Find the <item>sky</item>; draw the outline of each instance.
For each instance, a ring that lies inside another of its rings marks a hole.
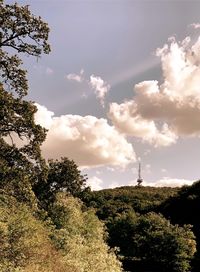
[[[67,157],[75,161],[83,173],[88,175],[88,184],[95,190],[136,184],[138,173],[138,162],[141,160],[143,184],[154,186],[180,186],[184,184],[190,184],[200,178],[199,168],[200,156],[199,148],[200,144],[200,17],[200,1],[180,1],[148,0],[144,1],[112,0],[103,1],[70,0],[33,0],[17,1],[21,4],[28,4],[33,14],[40,16],[48,23],[51,30],[49,40],[52,52],[39,59],[23,56],[24,66],[28,71],[29,87],[28,99],[35,101],[38,108],[35,118],[36,122],[48,129],[47,137],[42,147],[42,153],[46,159],[50,158],[59,159],[63,157]],[[14,3],[10,0],[5,3]]]

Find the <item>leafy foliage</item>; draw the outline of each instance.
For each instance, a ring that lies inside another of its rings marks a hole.
[[[30,199],[31,191],[31,185],[37,182],[37,174],[44,163],[40,154],[40,145],[43,141],[45,137],[45,131],[39,126],[34,124],[34,113],[36,112],[36,108],[32,103],[13,97],[13,94],[9,93],[4,90],[2,85],[0,85],[0,161],[0,179],[1,177],[0,189],[8,190],[6,191],[17,196],[21,199]],[[23,140],[29,138],[29,142],[21,147],[17,147],[13,140],[13,136],[16,140],[16,135]],[[22,184],[18,185],[18,180]]]
[[[67,158],[61,158],[61,160],[49,160],[48,165],[45,170],[46,171],[45,180],[41,179],[33,188],[34,191],[38,199],[40,200],[44,207],[55,201],[57,193],[62,192],[67,192],[74,196],[79,196],[85,188],[86,184],[86,177],[82,175],[80,171],[74,161]]]
[[[133,187],[128,186],[112,189],[103,190],[96,192],[87,192],[83,198],[87,205],[96,209],[96,215],[105,221],[109,233],[108,244],[112,247],[119,247],[121,257],[123,261],[123,267],[129,271],[133,271],[137,270],[142,271],[188,271],[192,259],[196,249],[195,238],[191,230],[191,225],[181,227],[177,225],[173,225],[162,216],[152,212],[158,211],[160,206],[169,200],[177,197],[182,189],[175,188]],[[159,255],[159,259],[156,257]]]
[[[2,0],[0,2],[0,60],[0,74],[4,82],[9,86],[10,90],[15,92],[21,97],[27,94],[28,86],[26,76],[26,71],[20,68],[20,66],[22,63],[21,59],[16,55],[11,55],[5,51],[5,48],[9,48],[18,53],[23,53],[34,56],[39,57],[43,52],[47,54],[50,52],[50,47],[47,41],[48,40],[49,28],[47,23],[43,22],[41,18],[36,16],[32,15],[29,9],[29,6],[20,6],[16,3],[12,5],[4,5]]]
[[[126,187],[121,187],[113,189],[107,189],[99,191],[89,192],[85,192],[82,198],[86,205],[95,208],[97,212],[98,217],[103,220],[107,220],[110,217],[114,217],[118,214],[120,214],[124,212],[133,211],[133,210],[140,213],[145,213],[154,209],[171,196],[175,196],[179,188],[164,188],[166,187],[158,188],[152,187],[124,186]]]
[[[190,224],[193,225],[193,230],[196,237],[197,243],[197,251],[196,258],[195,258],[193,266],[194,266],[194,271],[199,271],[200,259],[200,220],[199,216],[200,198],[200,181],[198,181],[189,186],[184,186],[180,191],[177,196],[172,197],[168,199],[157,208],[157,211],[161,212],[165,216],[170,219],[173,223],[182,225],[186,224]]]
[[[45,161],[41,158],[40,147],[45,138],[45,130],[40,126],[35,124],[34,119],[34,115],[37,110],[32,102],[24,100],[24,96],[27,94],[28,86],[26,76],[26,70],[21,68],[22,60],[14,53],[18,53],[39,57],[43,52],[48,54],[51,50],[47,41],[49,30],[48,25],[39,18],[31,14],[28,6],[20,6],[16,3],[12,5],[7,5],[1,0],[0,3],[0,76],[2,83],[0,83],[0,164],[1,168],[0,172],[1,180],[0,189],[6,190],[17,195],[21,198],[27,199],[32,192],[28,189],[37,181],[37,175],[41,173]],[[29,196],[24,194],[24,186],[22,186],[22,192],[20,192],[19,180],[27,184],[26,185]],[[16,180],[13,179],[16,174]]]
[[[57,196],[57,201],[51,206],[51,217],[56,227],[54,234],[52,238],[57,248],[61,250],[64,257],[65,263],[69,266],[74,267],[77,271],[98,272],[106,271],[109,272],[117,272],[122,270],[119,262],[114,254],[114,252],[110,251],[104,240],[104,226],[97,218],[92,210],[82,211],[82,205],[80,201],[71,197],[66,197],[66,195],[62,193]]]
[[[39,220],[37,214],[29,207],[17,201],[12,197],[0,193],[0,240],[1,244],[0,253],[0,271],[5,272],[14,272],[12,271],[29,272],[33,271],[42,272],[53,272],[57,271],[64,272],[91,272],[114,271],[116,272],[121,271],[120,264],[114,253],[110,251],[104,240],[104,228],[102,224],[95,215],[93,211],[82,211],[82,206],[80,201],[62,193],[58,195],[57,200],[51,207],[51,217],[46,221]]]
[[[194,236],[189,225],[185,225],[181,227],[172,224],[162,216],[155,213],[148,213],[141,216],[131,213],[116,217],[110,224],[110,244],[120,247],[120,252],[125,258],[129,259],[129,269],[131,266],[131,271],[134,271],[134,265],[139,261],[141,265],[140,270],[151,269],[154,271],[174,271],[181,272],[190,271],[190,262],[196,250],[196,244]]]
[[[69,267],[63,265],[62,256],[54,247],[49,237],[50,235],[50,229],[43,223],[34,217],[31,210],[24,204],[19,203],[15,198],[6,196],[1,194],[0,197],[0,240],[1,244],[0,251],[0,271],[5,272],[11,272],[16,271],[25,272],[36,271],[51,272],[55,271],[68,272],[72,272]]]

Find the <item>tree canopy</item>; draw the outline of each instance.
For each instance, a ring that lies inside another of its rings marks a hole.
[[[161,271],[165,272],[172,271],[181,272],[190,271],[190,262],[196,250],[196,244],[194,235],[191,230],[191,226],[187,225],[181,227],[177,225],[173,225],[161,215],[154,213],[149,213],[140,216],[131,212],[117,217],[111,222],[109,223],[110,227],[110,245],[119,247],[121,255],[125,256],[125,260],[129,260],[129,270],[134,271],[134,267],[139,261],[140,265],[140,270],[144,271],[148,269],[155,271]]]
[[[1,67],[0,74],[3,81],[7,86],[10,90],[15,92],[21,97],[27,94],[28,86],[26,76],[26,71],[21,68],[22,60],[14,52],[18,53],[22,53],[36,57],[40,57],[43,52],[47,54],[50,52],[50,47],[48,43],[48,39],[49,29],[48,24],[43,21],[40,16],[38,17],[34,16],[29,9],[28,5],[24,6],[20,6],[16,3],[12,5],[5,5],[2,0],[0,0],[0,69]]]
[[[41,178],[38,183],[36,183],[33,187],[34,192],[39,200],[40,200],[43,206],[47,206],[54,201],[55,201],[57,193],[62,192],[67,192],[74,196],[80,196],[81,192],[85,189],[86,185],[86,180],[87,180],[86,176],[81,174],[81,172],[75,162],[65,157],[60,160],[49,160],[45,170],[46,172],[45,179]]]
[[[35,124],[34,119],[34,115],[37,109],[33,102],[24,100],[28,90],[27,73],[22,67],[23,62],[19,55],[24,54],[30,56],[40,57],[42,53],[48,54],[51,51],[48,42],[49,26],[39,17],[34,16],[30,11],[28,6],[19,6],[17,3],[6,6],[2,0],[0,2],[0,77],[1,79],[0,88],[0,166],[1,164],[0,173],[1,181],[0,188],[6,190],[5,184],[9,184],[7,191],[12,192],[17,191],[19,196],[27,198],[25,195],[25,189],[22,181],[26,182],[26,191],[30,187],[30,183],[35,183],[37,179],[37,174],[41,172],[45,161],[41,158],[40,146],[45,138],[45,129],[40,126]],[[22,183],[17,185],[17,180]],[[20,195],[20,186],[22,189]],[[13,179],[15,176],[15,183]]]

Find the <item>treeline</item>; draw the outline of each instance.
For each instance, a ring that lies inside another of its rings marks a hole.
[[[111,189],[105,189],[100,191],[84,193],[83,199],[87,206],[91,206],[96,208],[96,212],[99,218],[103,220],[111,217],[112,218],[116,216],[116,214],[122,214],[123,212],[134,211],[141,214],[146,213],[155,209],[163,202],[169,198],[177,194],[180,189],[176,188],[162,187],[163,188],[136,186],[124,186],[119,188]]]

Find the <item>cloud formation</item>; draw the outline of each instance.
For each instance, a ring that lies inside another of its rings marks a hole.
[[[192,185],[194,181],[190,180],[181,179],[166,177],[164,177],[156,182],[151,182],[149,183],[145,182],[143,183],[145,187],[146,186],[161,187],[180,187],[186,185]]]
[[[102,187],[103,181],[101,179],[95,176],[92,177],[87,180],[87,186],[90,186],[91,190],[94,191],[102,190],[104,188]]]
[[[91,75],[90,78],[90,83],[91,87],[95,90],[96,97],[100,100],[101,105],[104,107],[105,100],[104,102],[104,100],[107,93],[110,89],[110,85],[105,82],[101,77],[96,77],[98,76]]]
[[[193,27],[195,29],[199,29],[200,28],[200,24],[198,23],[194,23],[189,26]]]
[[[132,145],[128,143],[125,137],[117,131],[114,127],[109,125],[106,119],[99,119],[93,116],[65,115],[58,117],[54,117],[54,113],[50,111],[45,107],[37,104],[38,110],[35,116],[35,121],[48,129],[47,137],[42,146],[43,155],[47,158],[51,158],[58,159],[65,156],[74,160],[80,166],[88,167],[106,165],[114,165],[125,166],[131,162],[135,162],[135,154]]]
[[[83,68],[80,72],[80,74],[71,73],[66,76],[67,79],[71,81],[74,81],[79,82],[79,83],[84,81],[84,77],[83,76],[84,72]]]
[[[71,81],[75,81],[79,83],[85,82],[92,90],[93,88],[96,97],[100,102],[102,107],[106,106],[105,105],[105,97],[109,90],[110,90],[111,86],[100,77],[92,74],[88,79],[84,77],[84,72],[83,68],[80,72],[80,74],[71,73],[66,76],[67,79]],[[86,95],[84,92],[83,97],[86,97]]]
[[[156,146],[167,146],[175,143],[180,136],[200,136],[200,46],[200,36],[195,43],[192,43],[190,38],[186,37],[182,42],[177,42],[174,38],[170,38],[169,43],[164,45],[163,48],[157,49],[157,56],[161,59],[163,79],[163,83],[159,84],[157,80],[145,81],[135,85],[135,95],[132,100],[119,104],[115,103],[111,103],[110,107],[109,116],[116,128],[121,132],[131,136],[138,137]]]

